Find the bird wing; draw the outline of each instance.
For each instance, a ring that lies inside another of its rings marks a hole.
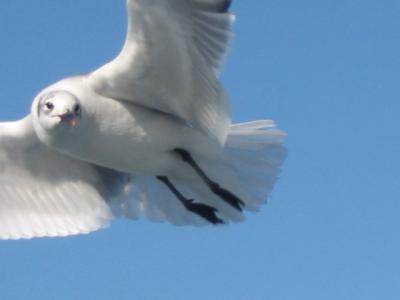
[[[118,56],[113,60],[99,69],[88,75],[87,79],[90,86],[98,93],[117,100],[131,101],[138,104],[174,115],[223,144],[225,140],[231,121],[228,99],[217,77],[231,37],[231,26],[235,17],[228,10],[231,1],[223,0],[128,0],[128,31],[124,47]]]
[[[112,217],[112,212],[104,197],[108,191],[103,188],[106,180],[95,166],[68,157],[51,149],[40,143],[34,131],[31,118],[29,116],[24,119],[16,122],[0,123],[0,239],[13,239],[52,236],[64,236],[90,232],[106,226]]]

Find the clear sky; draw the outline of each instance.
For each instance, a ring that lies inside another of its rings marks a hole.
[[[343,300],[400,299],[400,158],[400,2],[396,0],[303,0],[247,0],[234,2],[233,11],[237,14],[236,35],[223,77],[233,104],[235,121],[272,118],[289,133],[287,144],[289,155],[278,183],[268,204],[242,224],[221,228],[180,228],[165,224],[154,224],[142,219],[136,222],[118,221],[111,228],[88,235],[68,238],[0,242],[0,299],[174,299],[289,300],[294,299]],[[0,78],[1,120],[15,120],[26,114],[36,93],[49,84],[64,77],[93,70],[117,54],[122,44],[125,32],[125,1],[94,0],[74,1],[0,1]]]

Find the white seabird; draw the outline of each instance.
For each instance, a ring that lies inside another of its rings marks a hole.
[[[141,214],[154,221],[166,221],[178,225],[198,225],[231,223],[243,220],[245,211],[257,211],[272,189],[285,156],[285,150],[282,144],[286,133],[276,128],[272,120],[264,120],[232,125],[228,99],[217,77],[231,37],[231,26],[235,17],[229,12],[230,0],[127,0],[129,20],[126,42],[121,52],[114,60],[88,75],[72,77],[60,81],[43,90],[33,101],[31,114],[20,121],[0,123],[0,239],[12,239],[80,234],[106,227],[114,217],[138,218]]]

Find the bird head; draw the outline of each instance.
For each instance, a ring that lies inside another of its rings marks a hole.
[[[69,130],[78,127],[82,116],[82,109],[80,101],[72,94],[66,91],[52,91],[40,96],[35,100],[32,113],[40,125],[44,130],[65,129]]]
[[[69,138],[74,138],[75,144],[80,134],[80,127],[82,127],[82,119],[83,111],[82,106],[78,98],[71,93],[65,90],[54,90],[39,94],[35,99],[32,106],[33,125],[38,136],[42,141],[49,145],[56,143],[59,144],[64,142],[68,142]]]

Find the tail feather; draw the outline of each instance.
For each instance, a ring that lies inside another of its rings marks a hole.
[[[287,152],[283,144],[286,134],[283,130],[277,129],[273,121],[269,120],[263,120],[237,124],[232,126],[226,145],[225,150],[233,164],[233,167],[238,177],[239,185],[249,196],[244,199],[246,206],[246,210],[255,211],[259,209],[260,204],[265,203],[276,182]]]
[[[258,211],[261,204],[265,203],[277,180],[282,165],[286,156],[286,150],[283,144],[286,135],[284,131],[277,129],[273,121],[269,119],[231,125],[225,146],[219,155],[196,153],[192,156],[203,170],[211,179],[243,200],[245,204],[244,211]],[[186,210],[183,206],[167,188],[153,177],[138,177],[130,188],[134,196],[124,203],[126,217],[137,218],[141,215],[146,215],[151,221],[167,221],[176,225],[205,225],[209,224],[206,220]],[[210,205],[218,209],[218,215],[225,223],[242,221],[244,218],[243,214],[213,194],[200,178],[193,173],[188,175],[192,170],[187,166],[182,175],[170,178],[173,183],[183,195],[189,199],[194,199],[198,202]]]

